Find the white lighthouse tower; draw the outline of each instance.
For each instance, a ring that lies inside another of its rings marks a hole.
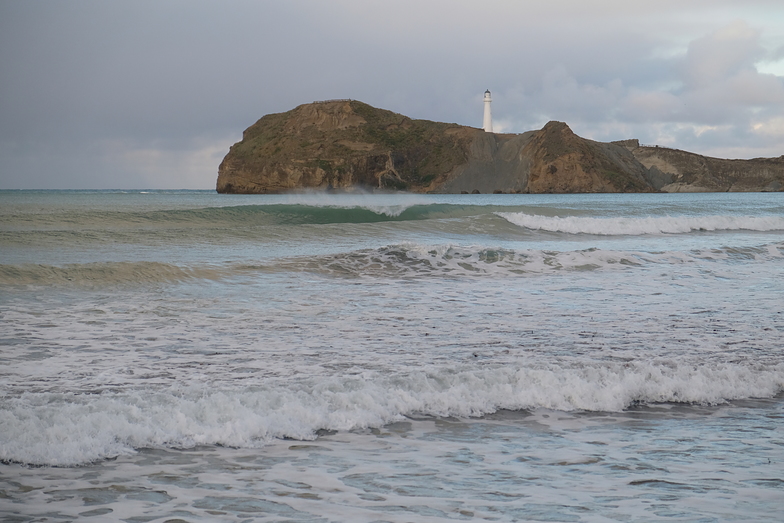
[[[483,127],[484,131],[493,133],[492,125],[491,105],[491,94],[489,90],[486,90],[484,94],[484,110]]]

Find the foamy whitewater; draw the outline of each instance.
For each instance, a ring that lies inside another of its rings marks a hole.
[[[0,521],[338,521],[781,521],[784,494],[784,193],[593,195],[327,195],[230,196],[198,191],[0,191]]]

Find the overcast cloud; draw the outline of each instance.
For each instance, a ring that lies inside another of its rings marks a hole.
[[[666,0],[633,3],[627,0],[475,1],[444,0],[234,1],[34,1],[0,0],[0,188],[214,188],[219,162],[244,129],[265,114],[286,111],[317,99],[352,98],[414,117],[481,127],[483,91],[489,88],[493,94],[494,123],[497,131],[518,132],[541,128],[550,119],[565,121],[581,136],[604,141],[631,138],[719,157],[743,158],[784,155],[784,1]]]

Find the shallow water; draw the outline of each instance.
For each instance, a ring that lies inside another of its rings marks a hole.
[[[163,521],[175,518],[187,521],[372,521],[442,521],[447,520],[540,521],[777,521],[782,501],[782,403],[781,399],[747,401],[721,407],[688,407],[670,404],[630,409],[620,413],[567,413],[543,409],[516,412],[502,411],[478,419],[414,418],[372,429],[323,434],[314,442],[276,441],[261,449],[230,449],[222,447],[196,447],[188,450],[144,449],[134,455],[85,467],[45,469],[7,466],[0,485],[6,507],[18,514],[18,521],[100,517],[129,521]]]
[[[781,423],[784,406],[784,195],[778,194],[464,196],[360,195],[221,196],[205,192],[136,192],[4,191],[0,197],[0,515],[11,521],[76,520],[161,521],[432,521],[481,519],[504,521],[775,521],[784,504],[784,431]]]

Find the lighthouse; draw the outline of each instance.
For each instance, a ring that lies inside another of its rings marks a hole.
[[[484,94],[484,110],[483,127],[484,131],[493,133],[492,125],[491,105],[491,94],[489,90],[486,90]]]

